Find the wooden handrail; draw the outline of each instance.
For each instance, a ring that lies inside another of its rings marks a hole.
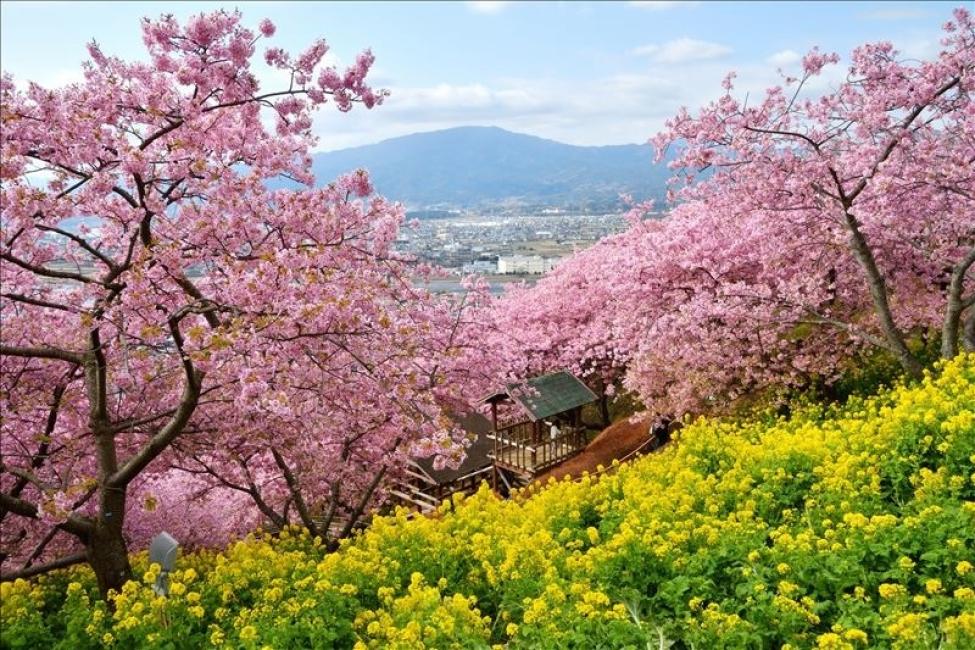
[[[542,443],[542,446],[555,442],[562,441],[571,438],[575,441],[581,441],[584,430],[581,428],[565,428],[560,434],[553,438],[545,438]],[[534,446],[518,440],[503,436],[504,428],[497,432],[498,435],[490,433],[486,434],[488,438],[497,441],[514,446],[521,445],[530,448]]]
[[[539,444],[528,444],[514,436],[505,435],[513,431],[523,430],[528,423],[519,423],[487,435],[495,442],[494,455],[495,460],[514,467],[534,473],[541,471],[566,459],[579,452],[585,446],[586,438],[584,429],[580,427],[566,427],[555,438],[547,438]]]
[[[537,447],[526,443],[495,436],[491,434],[487,434],[488,438],[496,441],[502,443],[502,446],[515,447],[527,450],[528,451],[535,451]]]

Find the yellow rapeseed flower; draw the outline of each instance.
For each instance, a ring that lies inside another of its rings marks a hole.
[[[251,625],[247,625],[241,629],[240,634],[240,638],[245,641],[254,641],[257,637],[257,629]]]

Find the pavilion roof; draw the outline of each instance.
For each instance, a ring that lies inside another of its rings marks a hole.
[[[414,460],[415,465],[436,483],[442,485],[453,481],[492,464],[492,460],[488,455],[493,449],[493,441],[486,436],[491,430],[491,422],[475,411],[455,420],[459,425],[474,437],[470,446],[466,449],[465,458],[457,468],[445,467],[441,469],[435,469],[433,458],[423,458]]]
[[[495,392],[483,398],[482,402],[494,403],[509,399],[521,407],[533,422],[594,402],[599,398],[579,379],[567,371],[561,371],[519,382],[506,384],[503,389]]]

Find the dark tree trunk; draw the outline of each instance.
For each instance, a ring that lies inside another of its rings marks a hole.
[[[962,337],[962,346],[965,351],[975,353],[975,306],[970,311],[965,325]]]
[[[955,356],[959,350],[960,339],[967,338],[967,332],[961,332],[961,326],[964,312],[968,306],[963,298],[963,292],[966,276],[969,270],[975,263],[975,246],[966,257],[953,269],[947,289],[947,301],[945,319],[942,332],[941,358],[949,359]],[[966,328],[971,324],[966,322]]]
[[[594,392],[598,393],[599,399],[598,403],[600,423],[602,429],[608,427],[611,423],[609,407],[609,398],[606,392],[606,382],[602,377],[597,375],[596,379],[597,383]]]
[[[850,235],[850,243],[854,256],[864,271],[877,317],[890,351],[895,355],[907,375],[913,379],[920,379],[923,375],[923,366],[909,349],[903,334],[896,325],[889,302],[888,291],[884,277],[877,264],[873,253],[860,229],[860,224],[846,204],[845,218]]]
[[[108,590],[121,591],[122,585],[133,576],[129,560],[127,544],[122,533],[125,503],[125,490],[119,491],[106,491],[103,498],[104,509],[88,539],[86,549],[89,563],[95,574],[100,593],[103,599],[107,599]]]

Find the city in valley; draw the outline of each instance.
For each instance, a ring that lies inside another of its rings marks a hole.
[[[424,217],[414,221],[413,227],[402,229],[396,245],[398,250],[416,257],[418,261],[433,264],[457,275],[478,274],[488,278],[497,292],[506,283],[516,281],[531,281],[555,267],[561,259],[593,244],[600,239],[625,230],[626,220],[621,213],[587,213],[547,207],[539,211],[482,213],[440,212],[430,219],[427,213],[419,213]],[[454,291],[460,288],[458,277],[430,280],[429,285],[434,291]]]

